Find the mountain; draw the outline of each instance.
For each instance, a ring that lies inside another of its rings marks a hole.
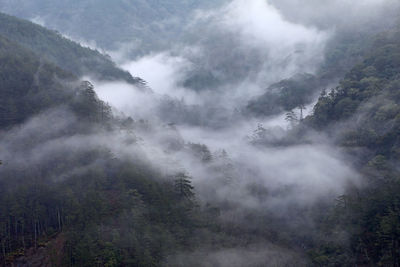
[[[217,49],[205,54],[208,58],[221,57],[212,64],[190,69],[186,86],[196,90],[172,89],[162,96],[138,91],[130,95],[123,91],[134,89],[121,83],[105,83],[104,88],[125,101],[134,103],[128,116],[99,98],[93,85],[81,77],[103,81],[124,81],[145,90],[143,82],[118,68],[107,56],[73,42],[50,30],[8,15],[0,14],[0,266],[306,266],[400,266],[400,24],[376,34],[375,30],[338,32],[332,36],[325,50],[323,63],[315,74],[301,73],[273,83],[259,96],[247,103],[251,83],[241,84],[241,91],[218,85],[226,79],[232,87],[245,78],[256,79],[259,73],[277,66],[277,76],[285,54],[268,63],[271,68],[265,68],[264,41],[252,52],[245,45],[233,52],[230,45],[245,41],[234,31],[204,41]],[[103,45],[108,47],[107,34],[112,33],[129,42],[135,29],[122,26],[134,18],[142,27],[140,40],[148,40],[150,45],[132,49],[137,53],[167,45],[157,38],[167,42],[178,29],[163,30],[160,25],[179,25],[190,20],[190,11],[209,2],[184,1],[180,3],[157,1],[75,1],[71,2],[49,1],[0,0],[0,7],[24,14],[47,14],[46,19],[57,21],[81,34],[98,38],[104,25]],[[299,119],[292,110],[316,101],[311,115]],[[218,78],[210,71],[214,68],[224,70]],[[271,11],[263,0],[254,5]],[[278,18],[272,25],[280,25],[282,17],[272,9]],[[300,25],[301,31],[293,31],[292,35],[309,31]],[[235,8],[242,7],[251,2],[241,1]],[[201,53],[194,58],[204,63]],[[218,22],[220,12],[212,15]],[[166,35],[153,36],[157,31]],[[288,29],[298,29],[297,23]],[[298,51],[299,60],[305,55]],[[193,39],[200,33],[193,31]]]
[[[296,109],[310,103],[314,100],[316,91],[317,93],[320,88],[322,88],[328,84],[324,83],[319,79],[313,75],[309,74],[299,74],[295,76],[281,81],[272,85],[267,88],[267,92],[260,96],[250,101],[247,106],[245,112],[259,116],[269,116],[279,114],[285,111],[288,111]]]
[[[4,37],[0,36],[0,183],[0,236],[1,244],[0,265],[61,266],[73,265],[90,266],[98,264],[114,266],[118,265],[155,266],[165,259],[165,255],[188,244],[195,220],[191,214],[195,208],[190,177],[183,174],[172,177],[159,179],[164,175],[151,169],[143,157],[132,162],[121,156],[117,157],[111,153],[101,136],[106,139],[120,135],[124,146],[133,150],[137,147],[133,130],[141,125],[128,118],[116,118],[107,104],[98,99],[93,87],[89,82],[82,82],[74,75],[62,69],[24,47]],[[24,27],[14,29],[23,33]]]
[[[354,264],[358,265],[369,264],[376,266],[395,266],[399,262],[400,256],[398,248],[400,208],[399,206],[400,174],[398,167],[400,162],[400,33],[399,29],[383,33],[375,37],[375,41],[361,62],[351,69],[337,87],[328,92],[323,92],[314,108],[313,115],[305,119],[305,123],[310,125],[319,131],[325,131],[341,147],[356,157],[357,161],[356,165],[365,178],[365,189],[353,189],[340,198],[335,209],[323,224],[325,236],[332,236],[339,231],[344,231],[349,237],[349,241],[338,245],[328,242],[311,252],[315,262],[324,265],[334,264],[343,265]],[[337,226],[328,230],[333,225]]]
[[[125,81],[131,84],[135,84],[139,85],[144,83],[142,79],[132,77],[129,73],[118,68],[112,60],[99,52],[82,46],[63,37],[58,33],[47,29],[31,22],[19,19],[15,17],[0,13],[0,34],[10,40],[15,42],[24,47],[32,51],[42,58],[79,77],[86,76],[90,76],[96,79],[102,80],[113,81],[118,80]]]
[[[383,29],[373,25],[379,29],[374,28],[370,25],[364,25],[357,28],[344,28],[338,29],[330,39],[326,46],[324,53],[324,59],[315,74],[304,73],[296,75],[273,84],[266,88],[265,93],[249,101],[243,113],[259,116],[267,116],[276,115],[282,112],[287,112],[312,103],[316,100],[321,90],[328,88],[339,82],[355,65],[362,62],[365,56],[377,46],[373,46],[377,41],[378,36]],[[395,30],[395,26],[390,24],[386,28]]]
[[[131,1],[119,0],[110,2],[106,0],[94,1],[87,0],[79,1],[55,1],[45,0],[33,1],[19,0],[15,1],[1,0],[0,5],[0,11],[23,18],[42,22],[47,27],[59,31],[79,40],[94,41],[99,47],[109,50],[114,50],[127,43],[131,45],[130,49],[134,50],[135,55],[167,47],[171,41],[179,39],[183,29],[182,25],[188,24],[192,18],[192,12],[200,8],[206,8],[224,2],[223,0],[215,1],[208,0],[204,1],[187,0],[183,1],[153,0],[137,0]]]
[[[2,266],[19,265],[42,266],[155,266],[166,265],[177,266],[181,251],[194,250],[215,244],[219,247],[231,246],[252,241],[258,234],[244,227],[239,230],[221,229],[222,225],[218,220],[220,209],[211,205],[203,207],[198,204],[191,178],[185,171],[168,173],[153,167],[156,160],[153,153],[145,154],[140,135],[155,136],[160,133],[165,135],[161,143],[162,149],[169,153],[176,151],[190,155],[196,160],[212,169],[226,170],[231,167],[226,163],[222,164],[218,160],[228,161],[226,153],[220,157],[214,157],[205,145],[183,142],[173,125],[155,125],[143,120],[136,121],[122,115],[113,114],[110,107],[98,98],[92,85],[88,82],[81,82],[77,76],[63,69],[20,44],[0,36],[0,161],[0,262]],[[290,252],[291,257],[283,262],[302,261],[297,253]],[[17,31],[25,31],[22,25]],[[269,234],[262,233],[262,239]]]
[[[0,81],[0,102],[1,106],[0,119],[0,124],[2,128],[7,127],[23,122],[28,118],[42,111],[51,107],[66,103],[73,97],[73,92],[68,90],[65,84],[76,78],[71,74],[39,58],[32,52],[5,38],[0,35],[0,56],[1,60],[0,69],[1,76]]]

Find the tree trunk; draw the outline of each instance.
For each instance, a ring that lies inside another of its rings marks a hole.
[[[61,229],[61,220],[60,211],[61,210],[57,209],[57,213],[58,225],[58,230],[60,233]]]

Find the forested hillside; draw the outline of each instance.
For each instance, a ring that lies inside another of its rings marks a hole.
[[[134,77],[100,52],[82,46],[53,31],[28,21],[0,13],[0,266],[169,266],[173,267],[344,266],[400,266],[400,24],[395,23],[399,15],[390,13],[379,24],[380,12],[400,6],[384,0],[385,6],[366,24],[369,16],[342,14],[353,25],[347,26],[336,21],[337,17],[311,19],[300,4],[307,6],[310,17],[327,12],[313,1],[294,1],[233,0],[221,7],[224,1],[97,1],[0,0],[0,10],[40,22],[67,35],[97,41],[100,46],[115,49],[128,44],[122,56],[133,58],[144,53],[144,57],[122,66],[134,73],[140,70],[151,78],[156,89],[151,91],[142,79]],[[363,4],[332,0],[337,5],[347,5],[355,10],[372,11],[378,4],[372,1]],[[331,11],[338,17],[342,9]],[[182,38],[183,31],[191,32]]]
[[[357,157],[357,165],[367,182],[366,188],[359,190],[354,189],[339,199],[336,208],[323,224],[327,234],[333,235],[339,229],[346,231],[350,236],[349,243],[336,246],[330,244],[317,248],[313,256],[316,262],[323,265],[333,264],[338,265],[364,264],[379,266],[397,266],[400,258],[399,249],[399,194],[400,186],[399,182],[400,122],[400,33],[397,29],[377,36],[372,47],[368,52],[363,61],[358,64],[347,74],[338,87],[328,92],[324,91],[314,109],[313,115],[306,119],[306,123],[319,130],[329,133],[336,143]]]
[[[52,31],[30,22],[18,19],[0,12],[0,35],[1,35],[36,53],[40,57],[79,77],[84,76],[91,76],[96,79],[116,81],[114,80],[123,80],[132,84],[140,84],[144,82],[141,79],[132,77],[129,73],[120,69],[112,62],[110,58],[97,51],[84,47],[63,37],[58,33]]]
[[[315,74],[305,73],[299,74],[271,85],[266,89],[264,94],[256,97],[248,103],[245,112],[260,116],[269,116],[278,114],[283,111],[287,112],[293,110],[306,106],[314,101],[321,90],[328,87],[333,86],[337,83],[357,64],[362,62],[364,57],[372,50],[376,48],[376,43],[380,39],[379,34],[379,26],[377,30],[374,25],[367,24],[359,27],[361,29],[347,28],[341,28],[336,31],[333,38],[331,38],[325,49],[323,62]],[[395,26],[388,27],[395,31]]]
[[[89,82],[81,83],[73,76],[7,39],[0,37],[0,101],[0,144],[1,148],[0,189],[0,232],[1,248],[0,261],[2,266],[26,264],[37,266],[74,266],[110,266],[123,265],[156,266],[163,260],[167,251],[186,246],[196,220],[192,213],[196,206],[189,177],[183,174],[177,174],[176,178],[166,178],[139,161],[134,163],[114,156],[101,142],[89,144],[84,139],[96,140],[97,135],[113,135],[115,130],[132,131],[133,124],[123,124],[111,114],[110,107],[98,98]],[[127,133],[126,142],[135,143],[135,135]]]
[[[1,11],[26,19],[35,19],[45,24],[46,27],[65,33],[77,39],[81,39],[89,42],[93,41],[99,46],[108,50],[116,50],[120,45],[131,44],[125,49],[132,50],[133,55],[139,55],[154,50],[159,50],[167,48],[171,41],[179,39],[184,25],[190,23],[193,18],[192,12],[198,8],[206,8],[224,2],[224,0],[212,1],[196,1],[192,0],[178,1],[170,1],[142,0],[126,1],[120,0],[111,2],[106,0],[98,1],[56,1],[42,0],[33,2],[24,0],[13,1],[1,0],[0,5]]]
[[[0,78],[0,99],[1,103],[0,122],[1,128],[9,127],[21,123],[31,116],[51,107],[68,103],[73,97],[73,91],[66,88],[65,82],[73,82],[74,76],[39,58],[31,52],[1,36],[0,37]]]

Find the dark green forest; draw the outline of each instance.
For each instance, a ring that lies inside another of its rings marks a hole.
[[[400,32],[397,30],[380,34],[376,38],[373,45],[366,54],[365,58],[345,75],[339,86],[329,91],[324,91],[315,106],[313,115],[307,118],[305,122],[320,131],[326,131],[330,133],[338,145],[343,147],[358,158],[357,166],[367,181],[366,189],[360,190],[355,189],[340,198],[331,215],[320,225],[325,229],[330,229],[332,225],[349,233],[351,242],[345,246],[332,245],[328,243],[312,252],[315,261],[323,265],[328,265],[332,262],[337,265],[352,264],[371,264],[377,266],[399,266],[399,200],[398,195],[399,187],[400,117],[399,95],[400,81]],[[324,233],[334,235],[334,231],[329,230]]]
[[[45,252],[30,259],[36,262],[37,266],[50,265],[106,266],[127,265],[154,266],[160,263],[167,251],[190,244],[188,237],[199,223],[192,214],[196,207],[189,176],[180,173],[170,182],[163,181],[159,174],[139,164],[116,159],[107,149],[99,147],[80,150],[66,149],[60,155],[33,165],[29,161],[18,164],[11,159],[20,152],[27,153],[49,140],[55,140],[81,134],[89,134],[94,131],[111,132],[113,127],[124,127],[113,116],[108,105],[97,98],[92,85],[88,82],[79,83],[75,76],[44,60],[19,45],[1,36],[0,40],[1,78],[1,102],[0,123],[2,131],[13,127],[17,131],[19,126],[33,116],[51,110],[48,120],[50,128],[37,133],[27,130],[26,135],[17,137],[12,141],[19,144],[9,146],[10,158],[3,159],[0,171],[0,193],[1,265],[23,264],[23,255],[29,253],[29,248],[36,249],[46,247]],[[76,168],[82,168],[84,171],[71,176],[67,181],[54,178]],[[58,129],[55,125],[57,120],[66,120],[69,115],[78,119]],[[0,133],[3,140],[8,138],[5,130]]]
[[[129,73],[118,68],[114,62],[109,57],[102,54],[98,51],[89,48],[85,48],[78,44],[64,37],[59,33],[49,30],[31,22],[19,19],[15,17],[0,13],[0,35],[32,51],[42,59],[44,59],[79,77],[84,76],[92,76],[92,78],[109,81],[123,80],[132,84],[139,84],[144,82],[140,78],[132,77]]]
[[[64,32],[75,38],[80,38],[84,37],[90,40],[95,40],[100,47],[108,49],[115,49],[127,42],[136,42],[135,46],[131,48],[131,55],[136,56],[154,50],[159,50],[168,46],[171,38],[180,38],[182,34],[180,24],[190,23],[192,16],[191,11],[197,8],[208,8],[213,5],[225,2],[225,0],[204,1],[184,0],[186,1],[146,0],[125,1],[121,0],[112,3],[108,1],[97,1],[95,6],[91,1],[61,1],[57,2],[46,0],[41,0],[34,3],[24,0],[15,1],[0,1],[0,8],[3,12],[27,19],[31,19],[37,16],[45,20],[46,27]]]
[[[105,81],[123,81],[141,91],[151,93],[145,81],[121,69],[106,55],[78,44],[51,30],[11,16],[0,13],[0,156],[0,266],[229,266],[232,262],[218,265],[207,257],[218,251],[223,251],[220,257],[225,258],[234,254],[242,256],[249,266],[400,266],[400,23],[379,33],[366,31],[361,33],[339,31],[325,48],[323,63],[315,74],[300,73],[267,86],[264,93],[234,111],[237,116],[225,120],[236,127],[240,118],[266,118],[284,113],[290,126],[286,129],[268,129],[260,125],[246,141],[256,154],[272,146],[274,150],[312,144],[312,138],[322,140],[340,150],[362,181],[361,186],[352,181],[345,185],[344,193],[333,198],[328,195],[312,205],[292,204],[286,211],[253,208],[244,209],[229,198],[226,188],[244,189],[246,193],[261,203],[283,198],[295,190],[289,185],[273,190],[251,181],[243,186],[236,178],[247,172],[256,177],[258,170],[249,169],[254,165],[238,164],[225,150],[214,151],[205,144],[183,139],[176,124],[168,121],[151,121],[126,115],[99,98],[92,83],[81,78],[88,77]],[[197,121],[219,113],[220,109],[211,108],[204,111],[200,105],[185,106],[184,102],[164,96],[161,109],[166,115],[188,117],[195,126],[202,123]],[[204,192],[204,184],[196,184],[191,172],[199,168],[210,190]],[[140,136],[150,136],[161,146],[144,154],[146,141]],[[310,115],[298,118],[294,112],[312,103],[318,97]],[[190,159],[177,171],[172,166],[177,154]],[[192,88],[202,87],[203,83],[214,84],[205,77],[190,80]],[[165,17],[174,11],[165,3]],[[166,155],[159,163],[159,150]],[[193,1],[185,1],[185,7],[194,5]],[[222,200],[212,199],[218,194],[223,195]],[[301,166],[286,166],[294,171]]]

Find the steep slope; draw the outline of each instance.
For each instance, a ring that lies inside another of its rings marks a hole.
[[[171,40],[176,40],[182,32],[184,26],[192,19],[191,12],[197,8],[201,8],[217,5],[225,0],[212,1],[208,0],[204,1],[187,0],[183,1],[158,0],[110,1],[105,0],[95,1],[84,0],[80,1],[59,1],[41,0],[31,1],[21,0],[15,1],[1,0],[0,5],[1,11],[27,19],[36,19],[42,21],[48,27],[69,35],[75,38],[91,41],[95,41],[97,45],[108,50],[116,49],[120,45],[128,42],[136,46],[132,48],[136,54],[164,48],[169,44]]]
[[[180,260],[181,252],[194,251],[200,247],[233,248],[256,241],[264,242],[270,235],[269,231],[257,231],[244,227],[224,227],[218,220],[220,209],[209,205],[201,208],[197,203],[191,178],[188,174],[181,172],[167,174],[152,165],[156,161],[152,152],[148,156],[141,151],[140,134],[154,136],[162,131],[169,131],[167,137],[161,141],[168,151],[182,149],[190,150],[199,161],[217,169],[221,168],[217,159],[213,164],[211,152],[205,146],[193,144],[184,145],[173,126],[155,127],[144,121],[135,121],[130,118],[115,118],[107,105],[98,99],[90,83],[86,82],[79,84],[74,76],[40,58],[34,53],[1,36],[0,86],[1,102],[0,160],[0,262],[2,266],[24,265],[35,266],[161,266],[167,263],[175,267]],[[279,246],[271,244],[272,254],[279,252],[279,258],[289,253],[289,258],[282,258],[283,262],[304,261],[297,253],[281,251]]]
[[[245,113],[250,113],[257,116],[267,116],[279,114],[285,111],[289,111],[301,107],[303,107],[313,101],[315,97],[315,93],[320,89],[327,85],[327,83],[310,74],[299,74],[289,79],[286,79],[272,85],[268,88],[266,93],[250,101],[249,102],[246,107]]]
[[[34,52],[42,58],[79,77],[89,75],[100,80],[123,80],[132,84],[140,84],[144,82],[141,79],[132,77],[129,73],[120,69],[113,63],[109,57],[103,55],[97,51],[82,47],[78,44],[67,39],[55,32],[44,28],[31,22],[22,20],[2,13],[0,13],[0,34],[12,41],[17,43]]]
[[[314,75],[310,74],[298,74],[288,79],[283,80],[268,87],[263,95],[257,97],[250,101],[247,106],[245,112],[258,116],[265,116],[276,115],[283,111],[289,111],[309,104],[316,99],[321,90],[339,82],[355,65],[363,61],[363,59],[371,50],[376,39],[377,30],[366,26],[363,28],[341,29],[334,34],[329,41],[325,49],[324,56],[324,60]]]
[[[399,74],[400,72],[400,35],[398,30],[379,35],[372,48],[368,54],[362,62],[354,67],[345,77],[337,88],[333,89],[328,95],[324,92],[315,107],[314,114],[310,119],[315,127],[324,128],[335,123],[344,121],[352,117],[352,115],[363,110],[361,118],[356,119],[360,122],[352,125],[354,127],[366,127],[365,123],[369,120],[368,126],[376,129],[370,129],[376,131],[378,128],[370,123],[374,123],[385,122],[396,117],[396,107],[399,101],[397,94]],[[375,117],[377,111],[382,118]]]
[[[31,116],[45,109],[68,102],[67,99],[72,99],[72,91],[66,90],[66,86],[59,81],[63,80],[67,82],[75,79],[73,75],[64,71],[59,68],[40,59],[36,55],[4,37],[0,36],[0,113],[0,124],[1,128],[10,126],[22,122]]]
[[[400,239],[399,228],[400,208],[399,204],[400,178],[399,166],[400,160],[400,31],[396,30],[379,35],[366,57],[347,74],[338,87],[322,94],[314,109],[314,114],[306,119],[306,123],[317,129],[328,133],[335,141],[339,145],[355,156],[357,160],[356,165],[364,177],[365,188],[351,190],[338,200],[337,206],[323,222],[321,226],[325,237],[331,241],[321,244],[309,253],[316,263],[322,265],[335,265],[348,266],[361,265],[384,266],[398,266],[400,259],[399,249]],[[337,243],[335,236],[339,232],[345,232],[349,237],[347,241]]]
[[[183,248],[189,244],[189,238],[195,224],[192,214],[196,208],[190,178],[185,175],[166,177],[151,168],[142,154],[136,155],[135,160],[123,155],[115,155],[109,150],[121,145],[132,151],[139,150],[133,132],[140,124],[124,118],[114,119],[109,106],[97,98],[92,85],[88,82],[79,83],[76,77],[39,57],[34,53],[5,38],[0,36],[0,245],[0,266],[24,265],[35,266],[51,265],[56,266],[158,266],[171,250]],[[111,145],[107,141],[118,136]]]

